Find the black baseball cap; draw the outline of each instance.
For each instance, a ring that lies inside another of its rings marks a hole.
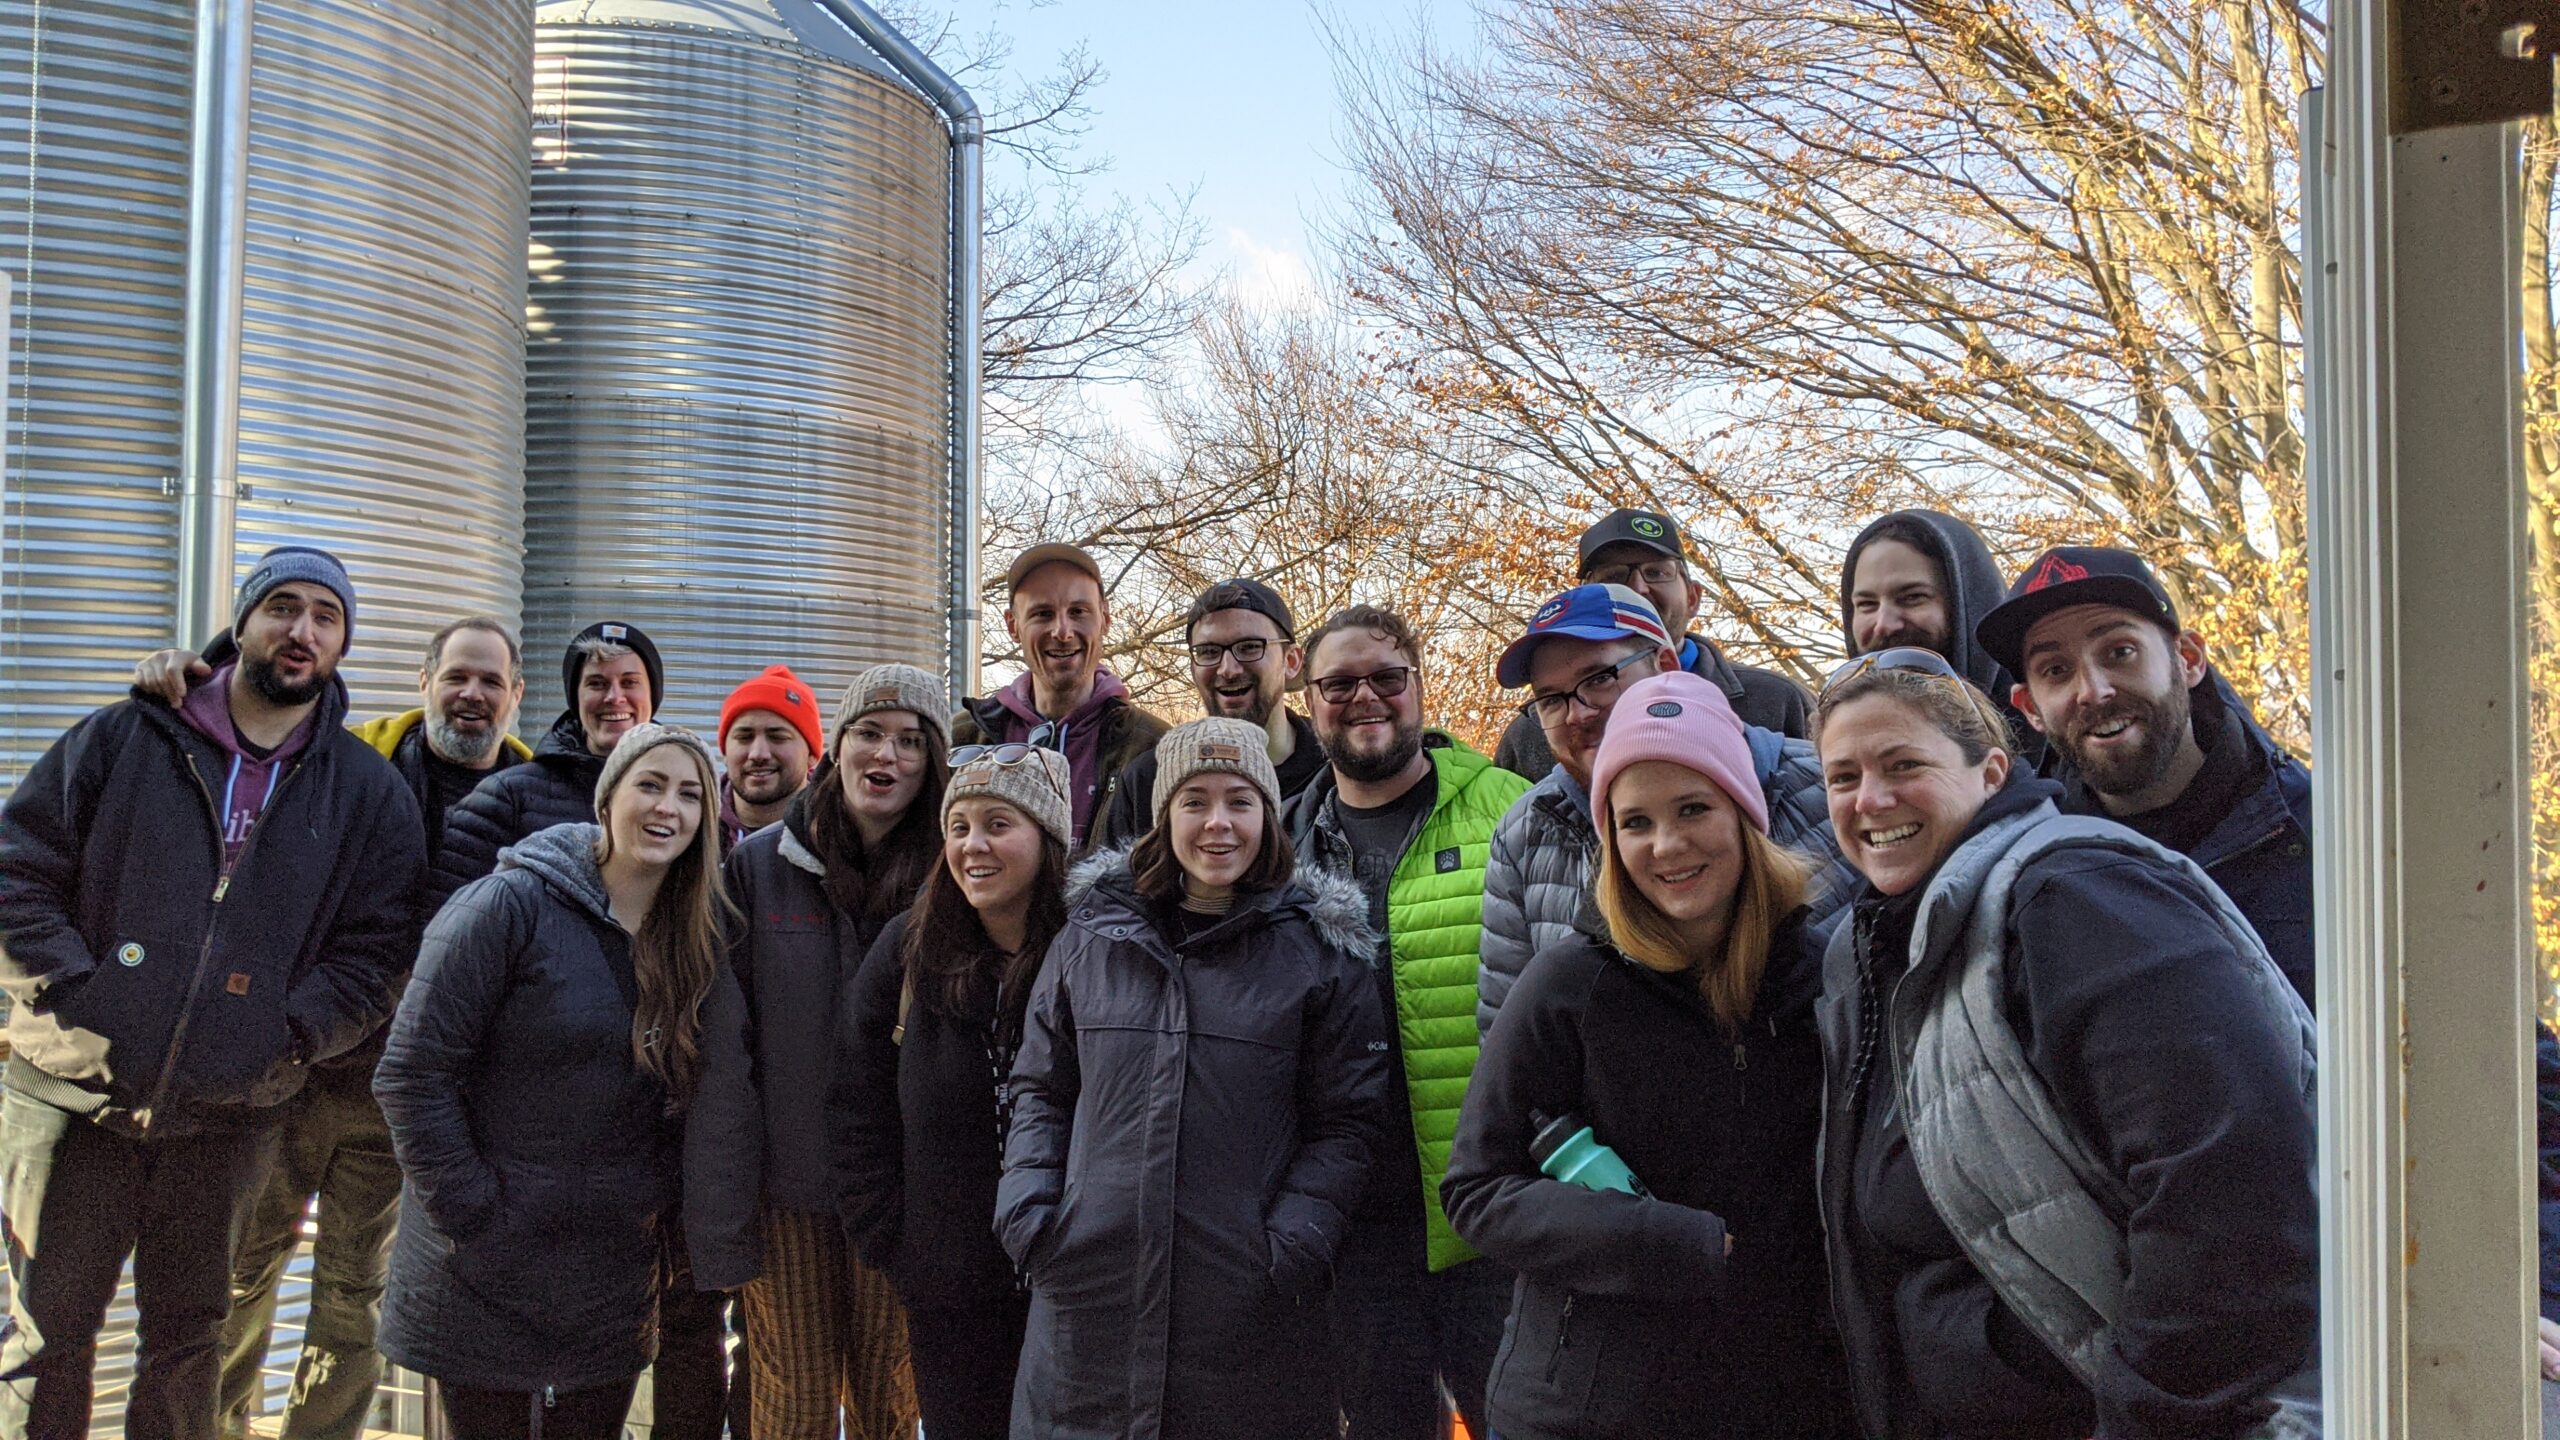
[[[1199,622],[1210,614],[1227,610],[1245,610],[1263,614],[1275,623],[1284,641],[1294,641],[1294,624],[1288,606],[1274,590],[1258,581],[1243,577],[1217,582],[1204,589],[1190,607],[1185,620],[1185,641]]]
[[[1597,554],[1606,547],[1616,544],[1634,544],[1685,562],[1687,557],[1679,527],[1668,516],[1655,512],[1621,507],[1584,531],[1578,542],[1578,575],[1587,575]]]
[[[2066,546],[2047,549],[2019,575],[2002,603],[1984,614],[1976,627],[1975,637],[1981,648],[2015,677],[2024,679],[2023,655],[2027,634],[2039,619],[2067,607],[2093,604],[2120,607],[2158,624],[2174,635],[2182,629],[2173,601],[2146,563],[2130,551],[2104,547]]]

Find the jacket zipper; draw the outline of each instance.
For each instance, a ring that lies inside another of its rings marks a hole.
[[[158,1074],[146,1103],[136,1118],[138,1133],[147,1136],[170,1086],[211,958],[222,903],[227,895],[230,879],[238,864],[246,862],[257,834],[284,788],[297,777],[303,761],[297,759],[290,771],[277,780],[243,840],[239,861],[226,863],[222,838],[222,817],[193,754],[185,755],[188,772],[205,803],[212,821],[218,877],[209,899],[215,913],[208,918],[204,938]]]
[[[1561,1362],[1570,1342],[1570,1326],[1577,1296],[1569,1293],[1560,1312],[1556,1344],[1546,1370],[1545,1379],[1551,1383],[1556,1380]]]

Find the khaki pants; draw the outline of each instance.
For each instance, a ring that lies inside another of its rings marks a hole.
[[[902,1440],[915,1434],[917,1411],[905,1315],[887,1278],[852,1256],[835,1216],[768,1207],[763,1217],[763,1272],[744,1288],[749,1332],[753,1338],[752,1424],[756,1440],[827,1440],[837,1434],[840,1409],[845,1440]]]

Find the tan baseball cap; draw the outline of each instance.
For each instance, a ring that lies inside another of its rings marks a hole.
[[[1007,571],[1008,594],[1019,590],[1026,579],[1040,567],[1053,563],[1064,563],[1090,576],[1100,587],[1103,583],[1103,576],[1097,561],[1081,547],[1067,543],[1046,543],[1033,546],[1019,553]]]

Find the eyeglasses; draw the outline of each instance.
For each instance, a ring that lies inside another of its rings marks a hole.
[[[1248,638],[1226,644],[1201,643],[1188,646],[1191,660],[1195,666],[1204,670],[1217,668],[1230,652],[1240,664],[1249,666],[1262,660],[1273,642],[1266,638]]]
[[[1531,696],[1518,709],[1544,727],[1551,727],[1564,721],[1570,714],[1571,705],[1577,700],[1595,712],[1605,709],[1604,702],[1620,685],[1625,669],[1642,661],[1658,659],[1658,651],[1647,649],[1628,655],[1616,663],[1586,676],[1567,691]]]
[[[1580,577],[1584,584],[1614,584],[1633,588],[1639,579],[1647,586],[1668,587],[1686,579],[1685,571],[1679,562],[1664,559],[1635,564],[1597,567]]]
[[[1339,675],[1316,678],[1308,682],[1326,702],[1338,705],[1350,703],[1364,684],[1378,699],[1390,699],[1402,694],[1418,671],[1413,665],[1386,668],[1364,675]]]
[[[1965,680],[1944,657],[1933,650],[1916,646],[1897,646],[1854,657],[1834,669],[1825,679],[1821,692],[1825,694],[1870,670],[1914,672],[1942,679],[1962,690],[1966,688]]]
[[[954,770],[979,762],[1008,767],[1024,764],[1046,747],[1035,743],[1009,742],[1000,744],[975,744],[958,747],[950,752],[949,763]]]

